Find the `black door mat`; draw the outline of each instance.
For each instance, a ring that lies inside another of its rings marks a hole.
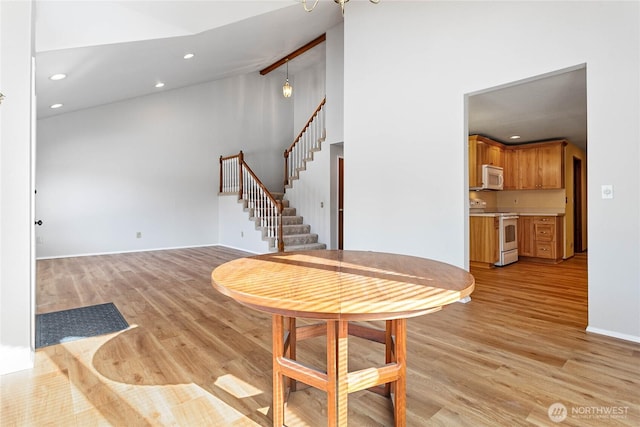
[[[119,331],[128,328],[128,323],[113,303],[106,303],[97,305],[66,310],[36,315],[36,338],[35,347],[39,348],[89,337],[101,335]]]

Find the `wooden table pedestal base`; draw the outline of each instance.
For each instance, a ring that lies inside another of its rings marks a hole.
[[[351,324],[346,320],[327,320],[317,324],[296,327],[296,318],[272,314],[273,362],[273,427],[280,427],[284,425],[284,410],[286,387],[291,391],[295,391],[297,381],[327,392],[328,422],[329,427],[347,427],[347,402],[349,393],[367,389],[391,398],[394,404],[394,422],[396,427],[404,427],[406,423],[406,318],[386,320],[386,330],[380,330],[357,324]],[[385,365],[377,368],[368,368],[348,373],[348,335],[356,336],[385,344]],[[296,342],[303,339],[326,335],[327,357],[327,373],[296,362]]]

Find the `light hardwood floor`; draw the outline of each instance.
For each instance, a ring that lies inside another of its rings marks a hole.
[[[1,376],[1,426],[175,425],[180,426],[269,426],[271,398],[270,316],[243,307],[213,290],[209,277],[213,267],[244,254],[234,250],[213,247],[38,261],[37,313],[114,301],[131,326],[127,331],[44,348],[36,352],[35,369]],[[584,332],[587,321],[586,255],[579,255],[556,266],[522,262],[492,270],[472,269],[477,283],[470,303],[451,305],[439,312],[408,321],[407,426],[563,426],[640,425],[640,345]],[[325,425],[326,406],[324,394],[307,387],[290,395],[286,416],[289,427]],[[349,396],[349,426],[392,426],[389,401],[365,390]],[[384,361],[380,345],[352,338],[350,368]],[[299,352],[311,363],[320,364],[324,357],[322,339],[301,342]],[[552,422],[547,412],[553,403],[564,403],[569,415],[561,424]]]

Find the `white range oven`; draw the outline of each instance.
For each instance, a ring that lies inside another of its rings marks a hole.
[[[514,213],[497,213],[499,220],[499,261],[494,265],[501,266],[510,264],[518,261],[518,245],[517,243],[518,235],[517,231],[518,215]]]

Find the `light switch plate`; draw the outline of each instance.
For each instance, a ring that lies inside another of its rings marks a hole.
[[[602,185],[601,188],[601,195],[602,199],[612,199],[614,198],[613,193],[613,185]]]

